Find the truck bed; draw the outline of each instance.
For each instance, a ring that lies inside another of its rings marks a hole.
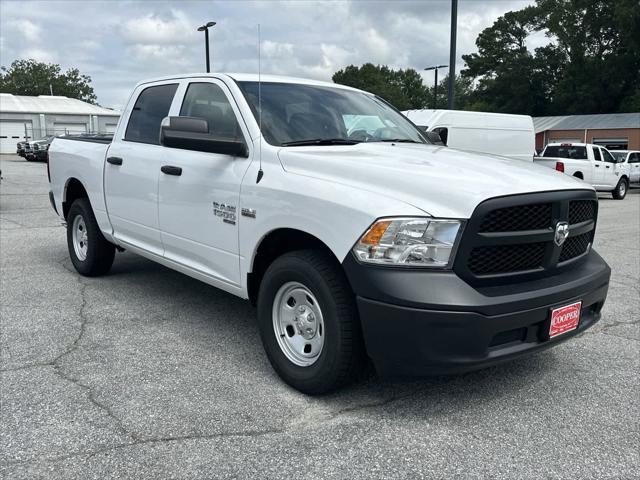
[[[74,134],[72,135],[66,135],[60,138],[66,140],[70,140],[87,142],[96,143],[108,144],[112,143],[113,139],[113,134]]]

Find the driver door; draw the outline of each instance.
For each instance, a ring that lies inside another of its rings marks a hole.
[[[614,187],[618,184],[619,178],[619,172],[616,168],[617,161],[610,152],[606,148],[601,148],[604,162],[603,176],[603,180],[602,184],[608,187]]]
[[[251,149],[248,158],[236,157],[230,155],[164,147],[159,176],[159,222],[165,258],[185,266],[221,283],[221,288],[240,285],[238,224],[240,220],[239,201],[241,181],[251,161]],[[250,138],[246,127],[226,85],[220,80],[205,78],[183,83],[181,90],[185,92],[179,111],[181,116],[204,118],[208,121],[209,134],[226,137],[235,136],[239,139]]]

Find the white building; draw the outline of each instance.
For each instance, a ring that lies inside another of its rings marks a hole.
[[[114,133],[120,113],[116,111],[104,108],[75,99],[59,96],[21,96],[4,93],[0,93],[0,153],[15,153],[17,142],[25,140],[39,139],[49,135],[88,133]]]

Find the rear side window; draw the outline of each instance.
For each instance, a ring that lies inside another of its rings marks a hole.
[[[628,163],[640,163],[640,153],[632,153],[629,158]]]
[[[547,146],[543,154],[543,157],[555,157],[571,159],[575,159],[586,160],[587,156],[586,146],[562,145],[559,146]]]
[[[174,96],[179,84],[168,84],[149,87],[143,90],[138,97],[131,113],[125,135],[125,140],[135,142],[154,144],[159,144],[159,140],[160,126],[162,121],[168,114]]]

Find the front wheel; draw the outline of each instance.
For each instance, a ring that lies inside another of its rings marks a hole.
[[[67,241],[70,258],[76,270],[81,274],[87,276],[98,276],[107,273],[111,268],[115,254],[115,246],[104,238],[99,228],[88,199],[81,198],[74,201],[71,206],[67,218]]]
[[[364,352],[354,295],[337,261],[325,252],[313,250],[302,250],[285,254],[274,261],[267,270],[261,283],[258,299],[258,320],[262,341],[270,363],[283,380],[293,387],[307,394],[322,394],[340,387],[353,379],[363,364]]]
[[[627,193],[628,188],[628,184],[626,179],[622,178],[623,179],[620,179],[616,187],[612,192],[612,195],[614,199],[620,200],[624,199]]]

